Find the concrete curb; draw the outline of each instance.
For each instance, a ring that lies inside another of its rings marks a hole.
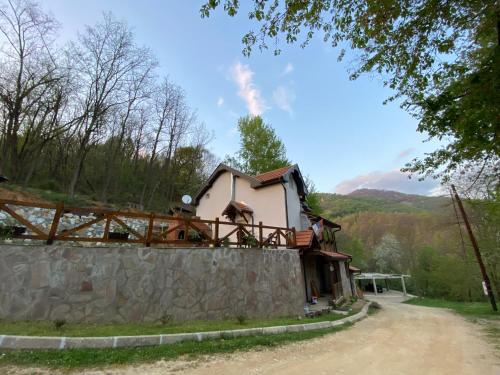
[[[29,349],[31,350],[42,349],[98,348],[139,347],[172,344],[184,341],[202,341],[211,339],[226,338],[232,338],[246,336],[252,336],[264,334],[275,334],[323,329],[340,326],[347,323],[352,323],[363,319],[366,315],[371,302],[369,302],[363,306],[361,311],[351,316],[334,321],[328,321],[293,325],[218,331],[191,333],[166,334],[137,336],[93,337],[54,337],[28,336],[0,335],[0,349]]]

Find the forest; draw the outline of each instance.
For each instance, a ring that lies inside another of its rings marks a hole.
[[[410,292],[423,296],[462,301],[484,300],[481,275],[460,215],[456,211],[456,206],[449,196],[431,197],[404,194],[395,192],[365,189],[355,191],[348,195],[326,194],[319,194],[319,199],[324,215],[341,224],[343,230],[337,235],[340,249],[353,255],[353,264],[365,271],[388,273],[403,273],[411,275],[409,288]],[[500,275],[498,224],[500,220],[500,212],[497,202],[477,199],[467,200],[466,209],[472,223],[492,284],[498,295]],[[396,282],[392,287],[399,288]]]
[[[194,194],[216,161],[216,157],[206,149],[213,136],[190,106],[187,95],[182,87],[157,72],[159,63],[148,47],[138,45],[129,26],[106,12],[100,21],[79,31],[75,39],[63,44],[58,42],[59,23],[36,3],[27,1],[5,2],[0,12],[0,174],[6,176],[13,184],[66,193],[70,198],[81,193],[103,203],[112,202],[122,206],[129,204],[145,209],[156,207],[166,208],[184,194]]]

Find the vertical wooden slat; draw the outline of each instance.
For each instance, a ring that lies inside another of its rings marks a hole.
[[[262,248],[263,246],[263,226],[262,228],[263,224],[262,221],[259,221],[259,248]]]
[[[153,230],[154,224],[154,213],[150,213],[150,214],[146,239],[145,243],[146,247],[150,247],[152,239]]]
[[[105,242],[108,241],[109,237],[109,232],[111,220],[111,216],[112,215],[108,214],[106,216],[106,221],[105,228],[103,236],[103,239]]]
[[[65,203],[62,202],[58,203],[56,209],[52,223],[46,243],[50,246],[52,244],[57,233],[57,230],[60,219],[63,213],[64,208],[64,204]]]
[[[219,247],[219,217],[217,217],[215,218],[214,233],[214,247]]]
[[[292,242],[290,246],[290,247],[295,248],[296,246],[296,228],[294,227],[292,227]]]

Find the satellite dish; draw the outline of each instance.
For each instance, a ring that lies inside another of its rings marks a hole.
[[[190,204],[192,201],[192,197],[189,195],[186,195],[182,196],[182,202],[185,204]]]

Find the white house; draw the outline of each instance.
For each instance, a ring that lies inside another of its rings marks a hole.
[[[231,222],[256,225],[261,221],[264,225],[296,229],[296,245],[300,252],[307,301],[311,301],[313,297],[330,296],[335,300],[352,295],[353,292],[349,278],[349,264],[351,256],[338,251],[335,239],[335,232],[341,229],[340,225],[334,223],[322,217],[312,214],[306,203],[307,190],[298,165],[288,166],[254,176],[246,174],[224,164],[219,164],[195,198],[196,215],[204,219],[222,218]],[[233,228],[221,226],[219,231],[222,236],[228,233]]]

